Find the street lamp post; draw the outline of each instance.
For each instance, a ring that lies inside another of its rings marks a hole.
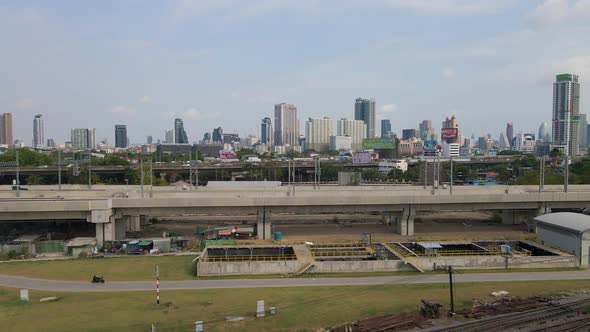
[[[20,197],[20,173],[19,154],[19,150],[17,149],[15,150],[16,154],[16,196],[19,197]]]
[[[59,149],[57,150],[58,158],[58,189],[60,192],[62,188],[61,173],[62,169],[61,168],[61,149]]]
[[[453,158],[454,157],[450,156],[450,193],[452,196],[453,192]]]

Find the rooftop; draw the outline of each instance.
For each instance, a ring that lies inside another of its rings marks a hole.
[[[560,212],[556,213],[552,213],[539,216],[535,218],[536,221],[541,223],[557,227],[582,233],[590,230],[590,216],[584,214],[569,212]]]

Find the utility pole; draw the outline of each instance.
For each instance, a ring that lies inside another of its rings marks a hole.
[[[452,266],[448,266],[449,281],[450,289],[450,314],[451,316],[455,314],[454,299],[453,280],[453,270]]]
[[[61,175],[61,170],[62,172],[61,165],[61,149],[59,149],[57,150],[58,160],[58,189],[60,192],[62,188]]]
[[[156,265],[155,269],[156,279],[156,304],[160,305],[160,299],[159,282],[159,265]]]
[[[153,162],[150,156],[150,198],[153,197]]]
[[[313,187],[314,185],[314,190],[316,189],[318,177],[317,176],[318,169],[317,164],[317,159],[314,159],[314,180]]]
[[[450,193],[452,196],[453,192],[453,158],[454,157],[450,156]]]
[[[565,158],[565,168],[564,187],[564,192],[568,192],[569,173],[569,153],[568,153]]]
[[[19,156],[19,152],[18,148],[15,149],[16,157],[16,197],[20,197],[20,171]]]
[[[288,185],[290,191],[291,181],[291,160],[288,160]]]
[[[293,196],[295,196],[295,185],[296,179],[295,164],[295,160],[293,160],[293,168],[292,175],[293,179],[292,180]]]
[[[198,191],[199,187],[199,171],[198,158],[197,161],[195,165],[196,167],[196,188]]]
[[[539,192],[542,192],[544,185],[544,158],[543,155],[540,159],[539,170]]]
[[[427,185],[427,171],[428,167],[427,162],[427,158],[425,155],[424,160],[424,188],[422,189],[426,189]]]
[[[88,168],[89,178],[89,182],[88,187],[89,185],[89,190],[92,190],[92,168],[91,170],[92,165],[91,163],[92,153],[90,149],[89,152],[89,164]]]
[[[321,161],[319,157],[318,159],[318,190],[320,189],[321,183]]]
[[[141,190],[141,198],[144,198],[144,176],[143,161],[143,157],[144,156],[140,155],[140,172]]]

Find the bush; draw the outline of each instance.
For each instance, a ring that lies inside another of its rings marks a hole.
[[[88,257],[88,253],[84,252],[80,252],[78,256],[78,258],[83,259],[87,258]]]

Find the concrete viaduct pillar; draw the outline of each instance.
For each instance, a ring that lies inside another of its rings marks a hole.
[[[112,209],[92,209],[87,218],[88,222],[95,224],[97,242],[102,243],[105,241],[110,241],[121,240],[125,238],[126,222],[120,218],[115,218]]]
[[[502,219],[502,224],[512,225],[517,224],[521,224],[526,221],[529,221],[535,217],[539,216],[544,214],[551,213],[551,208],[548,208],[544,203],[536,209],[519,210],[513,209],[507,209],[503,210],[501,215]]]
[[[414,235],[414,222],[416,211],[414,207],[410,206],[404,208],[403,211],[396,213],[388,213],[383,216],[383,220],[386,225],[395,225],[395,230],[397,234],[407,236]]]
[[[134,215],[130,216],[126,216],[125,218],[126,224],[126,231],[131,232],[136,232],[140,231],[140,216],[138,215]]]
[[[272,239],[271,230],[271,210],[265,207],[263,208],[259,208],[257,212],[257,222],[256,227],[257,239],[262,240],[268,240]]]

